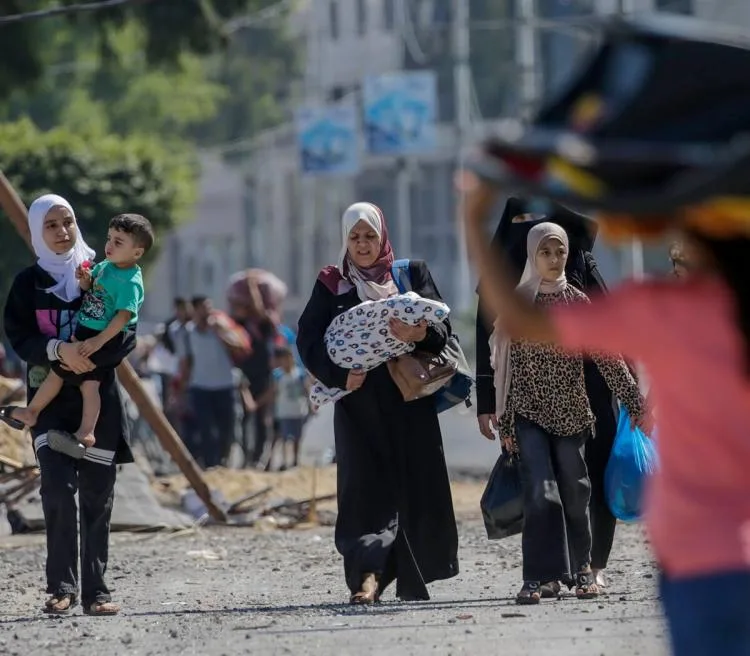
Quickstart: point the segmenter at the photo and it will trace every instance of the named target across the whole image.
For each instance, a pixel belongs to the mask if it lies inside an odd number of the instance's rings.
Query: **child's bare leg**
[[[74,436],[87,447],[93,446],[95,442],[94,430],[99,417],[101,406],[101,402],[99,390],[100,385],[98,380],[88,380],[81,383],[82,405],[82,417],[79,429]]]
[[[50,371],[48,375],[39,388],[31,401],[26,408],[17,408],[11,414],[12,418],[22,422],[28,427],[32,427],[36,424],[39,414],[54,400],[61,390],[63,385],[63,379],[57,375],[54,371]]]

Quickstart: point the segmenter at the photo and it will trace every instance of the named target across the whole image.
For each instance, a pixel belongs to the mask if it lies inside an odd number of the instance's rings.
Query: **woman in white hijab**
[[[117,462],[132,462],[116,378],[112,368],[100,385],[101,413],[95,429],[96,446],[87,449],[83,458],[78,460],[50,448],[47,437],[50,431],[74,432],[80,423],[82,407],[81,391],[73,385],[65,385],[60,393],[41,413],[31,432],[41,473],[41,495],[47,535],[47,591],[51,595],[44,606],[45,613],[68,614],[80,597],[86,614],[109,615],[119,612],[119,607],[113,603],[104,579],[108,555],[109,530]],[[79,354],[75,345],[69,342],[75,328],[75,317],[82,300],[75,274],[77,267],[95,256],[80,234],[73,209],[63,197],[49,194],[35,200],[29,210],[29,227],[37,262],[17,275],[9,292],[4,311],[4,329],[15,353],[27,363],[28,399],[32,398],[54,364],[59,363],[76,373],[85,373],[94,369],[94,362]],[[135,333],[131,330],[123,338],[121,351],[107,356],[121,360],[135,347]],[[81,586],[78,580],[78,515],[74,492],[78,488],[81,534]],[[9,423],[11,407],[0,408],[0,419]],[[114,367],[114,362],[96,361],[99,368]]]
[[[496,405],[504,448],[519,452],[524,490],[524,522],[522,543],[524,584],[516,599],[519,604],[537,604],[543,596],[556,596],[559,592],[559,579],[574,581],[578,598],[589,599],[598,596],[599,590],[591,570],[591,531],[588,511],[591,487],[584,457],[585,443],[592,435],[595,418],[591,410],[584,381],[583,356],[571,356],[550,345],[508,341],[497,325],[490,344],[495,375]],[[516,292],[542,306],[588,302],[586,295],[568,283],[564,272],[569,249],[566,231],[555,223],[545,222],[532,227],[527,240],[527,262]],[[640,421],[645,415],[645,404],[636,382],[623,361],[591,355],[609,386],[635,419]]]
[[[370,203],[354,203],[342,216],[342,248],[337,265],[322,269],[300,321],[297,343],[304,365],[324,386],[352,391],[334,404],[334,432],[338,470],[337,491],[339,511],[336,528],[336,547],[343,556],[345,576],[352,604],[371,604],[378,600],[388,585],[396,579],[396,595],[405,600],[430,599],[426,584],[458,574],[456,527],[436,405],[432,396],[406,403],[384,364],[365,373],[338,367],[329,356],[323,337],[332,319],[367,300],[384,299],[399,293],[392,274],[394,256],[382,210]],[[439,355],[451,333],[449,321],[433,326],[411,326],[395,320],[390,327],[391,334],[402,341],[413,342],[422,350]],[[412,260],[408,269],[412,290],[424,298],[442,300],[425,262]]]

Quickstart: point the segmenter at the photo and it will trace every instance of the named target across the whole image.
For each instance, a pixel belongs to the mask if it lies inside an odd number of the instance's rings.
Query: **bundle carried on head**
[[[598,22],[603,38],[595,51],[562,93],[545,104],[528,127],[512,121],[503,125],[496,136],[486,141],[468,167],[486,181],[527,196],[548,198],[595,214],[606,237],[658,235],[678,223],[715,238],[750,234],[750,41],[744,36],[692,18],[651,16],[626,20],[610,19]]]
[[[229,303],[234,304],[252,306],[253,302],[250,286],[251,281],[257,285],[266,312],[278,313],[288,293],[287,285],[274,274],[266,270],[255,268],[249,268],[238,272],[230,276],[227,297]]]

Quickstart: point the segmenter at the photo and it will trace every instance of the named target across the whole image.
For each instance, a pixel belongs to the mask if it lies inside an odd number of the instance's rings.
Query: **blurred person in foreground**
[[[336,447],[338,513],[335,536],[336,547],[343,557],[346,583],[350,591],[352,604],[374,604],[389,584],[396,580],[396,596],[403,600],[429,600],[428,583],[458,575],[458,537],[435,399],[427,396],[407,403],[391,376],[385,363],[367,372],[339,367],[330,358],[324,337],[331,320],[364,302],[384,300],[400,294],[391,272],[395,260],[383,214],[377,206],[367,202],[351,205],[341,218],[342,245],[337,266],[325,267],[320,273],[299,322],[298,349],[307,369],[325,386],[352,391],[334,404],[334,435]],[[386,331],[394,338],[436,355],[442,352],[452,331],[448,320],[429,326],[425,323],[412,326],[393,318]],[[427,299],[442,300],[426,263],[412,259],[408,270],[414,292]]]
[[[555,343],[567,349],[616,353],[643,362],[651,380],[651,396],[659,418],[658,437],[660,468],[650,483],[645,516],[653,548],[662,571],[661,594],[676,656],[747,656],[750,652],[750,608],[746,596],[750,586],[750,445],[747,432],[750,421],[750,240],[747,232],[709,233],[710,225],[693,226],[682,237],[690,246],[690,276],[684,282],[664,281],[629,283],[589,304],[544,311],[518,295],[503,258],[491,255],[483,229],[499,191],[468,172],[458,177],[459,187],[466,195],[465,226],[469,252],[481,275],[482,296],[509,336],[533,342]]]

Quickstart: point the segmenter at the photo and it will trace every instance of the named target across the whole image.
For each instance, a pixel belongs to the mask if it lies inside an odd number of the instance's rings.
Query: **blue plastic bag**
[[[643,491],[647,477],[654,473],[658,465],[656,450],[653,442],[638,428],[631,429],[629,416],[625,408],[621,406],[615,440],[605,472],[605,498],[612,513],[617,519],[627,522],[637,521],[642,513]]]

